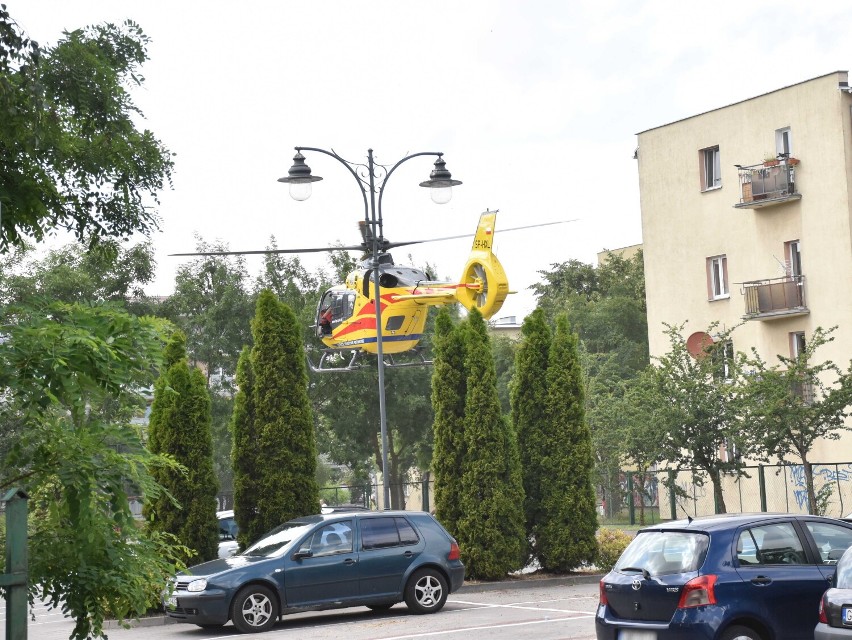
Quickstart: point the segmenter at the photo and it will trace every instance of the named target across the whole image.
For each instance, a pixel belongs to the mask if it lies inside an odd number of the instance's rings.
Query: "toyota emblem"
[[[640,590],[642,586],[642,581],[638,578],[634,578],[632,582],[632,588],[635,592],[636,591]]]

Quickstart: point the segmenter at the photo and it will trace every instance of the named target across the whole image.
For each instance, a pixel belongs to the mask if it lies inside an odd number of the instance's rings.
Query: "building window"
[[[785,242],[786,274],[789,277],[797,278],[803,275],[801,255],[801,248],[799,240]]]
[[[707,148],[700,151],[701,165],[701,190],[704,191],[715,189],[721,187],[721,165],[719,147],[715,147]]]
[[[734,349],[732,340],[728,340],[714,345],[711,354],[714,366],[714,378],[720,381],[731,381],[734,377]]]
[[[776,154],[780,156],[788,157],[792,155],[791,132],[791,128],[788,127],[776,130],[775,134],[776,144]]]
[[[724,299],[729,297],[727,265],[727,260],[725,255],[709,257],[706,262],[707,274],[708,296],[710,300]]]
[[[805,352],[806,345],[804,332],[792,332],[789,334],[790,348],[790,353],[791,359],[797,359],[799,355]]]

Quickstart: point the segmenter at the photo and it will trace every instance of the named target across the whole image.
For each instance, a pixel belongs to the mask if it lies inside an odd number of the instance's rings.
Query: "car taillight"
[[[605,584],[602,579],[599,583],[599,606],[603,606],[608,605],[608,599],[606,593]]]
[[[717,576],[712,574],[697,577],[691,580],[684,585],[678,605],[678,609],[716,604],[714,588]]]
[[[454,540],[451,544],[451,548],[449,553],[446,560],[460,560],[460,549],[457,543]]]
[[[818,621],[824,624],[828,624],[827,615],[825,611],[825,593],[820,600]]]

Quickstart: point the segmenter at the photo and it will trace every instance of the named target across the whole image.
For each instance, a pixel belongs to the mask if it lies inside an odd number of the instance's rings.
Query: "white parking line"
[[[567,613],[583,615],[595,615],[586,611],[578,611],[566,609],[560,609],[531,606],[527,606],[523,603],[513,604],[501,604],[481,603],[453,600],[451,602],[455,604],[473,605],[485,608],[507,608],[520,610],[539,611],[546,611],[560,613]]]
[[[594,614],[584,614],[586,615],[555,618],[549,618],[541,620],[536,620],[512,623],[507,623],[468,627],[417,634],[413,634],[385,637],[379,640],[404,640],[410,638],[421,638],[451,635],[449,634],[463,633],[467,634],[473,631],[481,631],[541,624],[577,620],[590,617],[594,617]]]

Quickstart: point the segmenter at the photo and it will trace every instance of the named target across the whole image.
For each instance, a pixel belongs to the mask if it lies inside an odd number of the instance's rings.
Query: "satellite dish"
[[[704,332],[695,332],[689,336],[686,342],[686,347],[689,353],[696,359],[707,355],[707,347],[713,344],[714,340],[710,335]]]

